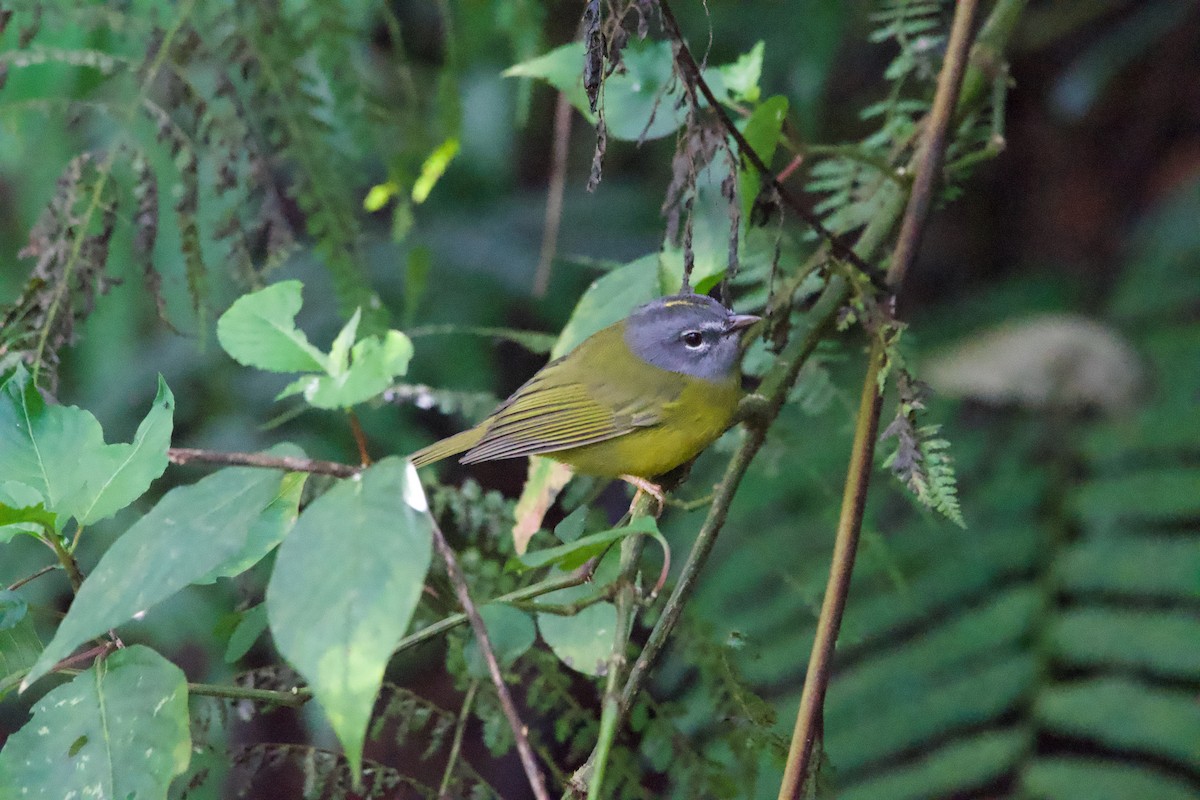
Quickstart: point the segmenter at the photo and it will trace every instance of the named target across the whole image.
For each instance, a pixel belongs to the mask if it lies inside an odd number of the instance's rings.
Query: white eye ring
[[[681,338],[687,348],[691,349],[699,349],[703,344],[703,336],[700,331],[691,330],[683,333]]]

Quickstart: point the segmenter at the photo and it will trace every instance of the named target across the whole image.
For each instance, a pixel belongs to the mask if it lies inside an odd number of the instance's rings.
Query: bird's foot
[[[631,515],[643,492],[654,498],[656,502],[654,518],[660,517],[665,505],[665,493],[661,486],[639,476],[627,475],[620,475],[620,479],[634,486],[637,490],[630,506]]]

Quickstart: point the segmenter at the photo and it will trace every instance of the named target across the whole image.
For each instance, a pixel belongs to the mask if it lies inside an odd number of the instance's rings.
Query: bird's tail
[[[419,468],[470,449],[477,444],[484,434],[484,429],[480,427],[475,427],[441,440],[411,454],[409,458],[415,467]]]

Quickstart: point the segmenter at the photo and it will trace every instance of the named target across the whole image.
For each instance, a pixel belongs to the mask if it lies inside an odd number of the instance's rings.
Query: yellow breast
[[[661,475],[693,459],[724,432],[732,422],[741,394],[739,382],[735,377],[720,384],[685,376],[679,396],[662,407],[662,420],[656,425],[638,429],[613,439],[547,454],[553,458],[571,466],[579,473],[607,477],[626,475],[651,478]]]

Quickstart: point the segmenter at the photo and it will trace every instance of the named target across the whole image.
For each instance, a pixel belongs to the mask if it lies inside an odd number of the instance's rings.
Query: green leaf
[[[42,651],[42,644],[37,635],[32,616],[26,615],[14,625],[5,629],[0,629],[0,699],[17,686]]]
[[[609,655],[613,647],[617,619],[615,606],[608,602],[600,602],[584,608],[576,615],[566,616],[544,613],[537,614],[538,627],[543,639],[559,659],[567,666],[586,675],[598,676],[604,673]],[[553,602],[551,593],[542,598],[547,602]]]
[[[897,696],[896,702],[885,708],[875,707],[869,716],[860,718],[856,724],[843,724],[827,730],[826,747],[832,760],[841,770],[857,769],[928,742],[950,731],[966,729],[982,720],[991,719],[1011,708],[1032,688],[1037,672],[1036,660],[1022,653],[1006,657],[994,657],[974,668],[959,669],[914,687],[912,693]]]
[[[511,665],[531,647],[537,637],[533,621],[525,612],[503,603],[489,603],[478,608],[500,667],[504,668]],[[486,681],[490,675],[476,638],[472,635],[464,646],[463,655],[467,665],[468,675]]]
[[[583,340],[602,329],[623,319],[636,307],[660,296],[658,254],[652,254],[615,269],[600,277],[589,286],[577,304],[570,319],[563,329],[551,353],[551,358],[558,358],[574,349]]]
[[[581,505],[562,519],[554,529],[554,536],[564,543],[576,542],[583,534],[587,520],[588,509],[587,505]]]
[[[1116,477],[1096,479],[1081,485],[1070,500],[1079,516],[1087,520],[1106,520],[1117,519],[1141,522],[1148,521],[1182,519],[1196,516],[1200,509],[1200,469],[1173,468],[1158,470],[1143,470]]]
[[[1156,770],[1092,758],[1038,758],[1027,765],[1021,774],[1022,796],[1060,800],[1129,800],[1133,798],[1160,800],[1195,800],[1195,791],[1187,782]]]
[[[1033,709],[1034,717],[1052,733],[1078,736],[1108,747],[1148,754],[1170,759],[1195,768],[1200,765],[1200,753],[1195,746],[1200,740],[1200,710],[1195,701],[1194,692],[1164,689],[1120,678],[1098,678],[1057,686],[1043,691],[1036,699]]]
[[[168,462],[167,455],[173,428],[174,397],[163,378],[159,375],[157,392],[152,408],[143,420],[130,444],[115,444],[92,448],[81,448],[79,452],[80,468],[87,476],[84,493],[73,514],[80,524],[90,524],[107,517],[123,508],[143,494],[154,480],[163,474]]]
[[[7,590],[0,590],[0,632],[13,628],[27,617],[28,607],[23,597],[15,591]]]
[[[327,361],[329,375],[338,376],[346,372],[349,366],[349,359],[350,351],[354,343],[361,315],[361,309],[357,309],[335,338],[331,345]]]
[[[191,485],[170,490],[154,508],[138,521],[108,549],[84,582],[65,619],[25,681],[27,687],[82,642],[136,616],[243,553],[255,523],[280,494],[281,472],[247,467],[225,468]]]
[[[433,539],[424,496],[414,469],[404,460],[389,457],[355,478],[341,481],[306,508],[280,548],[266,596],[271,631],[278,649],[307,680],[344,748],[355,775],[360,770],[366,729],[387,661],[410,623],[430,562]]]
[[[572,542],[541,550],[527,553],[519,557],[520,563],[527,568],[536,568],[553,565],[567,571],[577,568],[593,557],[603,552],[614,543],[632,535],[650,535],[657,539],[666,551],[667,547],[665,540],[659,532],[654,517],[643,516],[633,519],[629,525],[585,536]]]
[[[987,732],[950,743],[943,747],[924,754],[914,763],[905,763],[864,780],[841,788],[837,793],[838,800],[923,800],[927,798],[953,796],[963,787],[983,785],[1009,771],[1028,749],[1030,736],[1016,729]]]
[[[224,658],[226,663],[232,664],[244,656],[267,629],[268,622],[267,607],[265,603],[261,603],[242,612],[240,618],[229,639]]]
[[[1200,621],[1192,611],[1150,611],[1114,609],[1098,607],[1071,608],[1060,614],[1051,627],[1049,638],[1056,660],[1074,667],[1129,668],[1166,677],[1187,680],[1200,680]]]
[[[308,475],[304,473],[285,473],[280,482],[276,496],[252,524],[239,550],[201,577],[191,582],[195,584],[209,584],[220,578],[232,578],[244,572],[256,564],[281,542],[294,525],[299,514],[299,506]],[[299,456],[304,454],[299,448],[285,445],[273,448],[271,452],[275,454]]]
[[[295,327],[295,318],[302,305],[302,282],[291,280],[277,283],[256,292],[244,295],[234,302],[218,321],[217,332],[219,342],[229,355],[241,364],[275,372],[326,372],[328,368],[327,357],[308,342],[306,336]]]
[[[759,80],[761,76],[765,47],[765,43],[760,40],[749,51],[738,58],[734,63],[705,70],[704,77],[720,103],[726,104],[758,102],[760,95]]]
[[[788,110],[788,99],[782,95],[774,95],[756,107],[742,129],[743,135],[749,145],[762,159],[766,165],[770,166]],[[761,174],[747,158],[743,157],[739,166],[739,188],[742,216],[744,220],[750,220],[753,204],[761,189],[762,183]]]
[[[280,398],[301,392],[308,403],[319,408],[334,409],[347,408],[372,398],[391,386],[397,377],[405,373],[413,353],[412,345],[407,336],[397,330],[387,330],[382,338],[373,335],[358,342],[351,348],[349,368],[339,374],[307,375],[296,380],[280,394]]]
[[[33,488],[44,501],[45,508],[56,515],[56,528],[60,530],[68,518],[74,516],[83,525],[114,514],[145,492],[151,482],[165,471],[172,427],[173,396],[160,376],[154,404],[140,425],[131,444],[105,444],[100,424],[89,412],[72,406],[47,405],[23,367],[19,366],[0,390],[0,483],[10,492],[14,483]]]
[[[616,139],[632,141],[660,138],[674,132],[683,124],[687,111],[686,104],[681,103],[683,87],[674,76],[672,45],[666,41],[633,41],[622,50],[622,70],[609,75],[604,82],[603,96],[605,119],[609,135]],[[502,74],[506,77],[529,77],[543,80],[563,92],[571,103],[592,123],[596,122],[582,85],[583,43],[576,41],[509,68]],[[727,104],[757,101],[760,93],[758,82],[762,67],[764,46],[760,41],[752,50],[731,64],[705,69],[704,74],[719,102]]]
[[[22,787],[22,798],[64,798],[79,796],[82,786],[87,796],[133,800],[165,799],[171,780],[186,771],[191,753],[186,680],[181,670],[147,647],[135,645],[119,650],[48,694],[34,706],[32,719],[9,738],[0,754],[0,787]]]
[[[36,535],[55,529],[58,517],[45,509],[39,493],[30,487],[10,480],[0,487],[0,543],[5,543],[18,533],[25,533]],[[23,499],[15,500],[10,497],[14,493],[20,495]]]
[[[1200,588],[1200,547],[1193,538],[1161,536],[1140,538],[1102,538],[1082,541],[1069,547],[1055,562],[1057,582],[1062,591],[1075,595],[1096,594],[1106,596],[1122,596],[1188,600],[1194,598]]]

